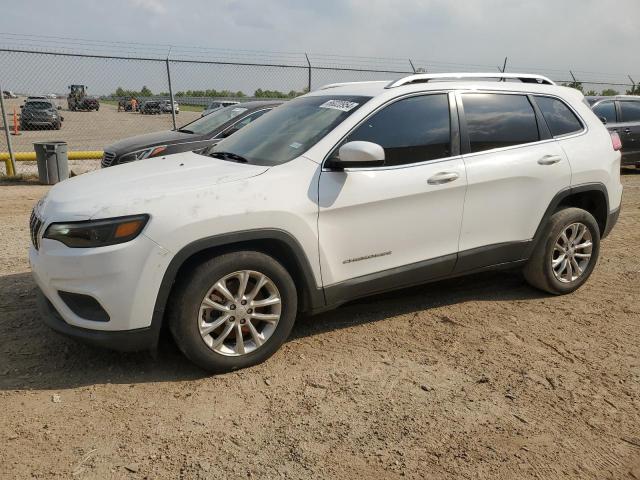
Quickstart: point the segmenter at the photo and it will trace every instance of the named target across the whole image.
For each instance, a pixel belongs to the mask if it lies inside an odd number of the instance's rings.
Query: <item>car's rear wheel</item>
[[[245,251],[225,254],[206,261],[182,276],[171,297],[168,312],[169,325],[178,346],[187,357],[202,368],[215,373],[220,373],[247,367],[262,362],[271,356],[287,338],[294,323],[297,311],[297,295],[294,283],[286,269],[272,257],[259,252]]]
[[[573,292],[586,282],[596,265],[599,253],[600,239],[600,232],[597,222],[589,212],[578,208],[566,208],[553,213],[541,237],[524,269],[525,278],[532,286],[556,295],[564,294]]]

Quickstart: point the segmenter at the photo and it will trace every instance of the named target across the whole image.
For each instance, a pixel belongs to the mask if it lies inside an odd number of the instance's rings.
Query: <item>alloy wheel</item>
[[[565,227],[556,240],[552,254],[551,263],[553,272],[556,279],[564,283],[569,283],[574,281],[581,277],[587,268],[591,260],[592,255],[593,241],[592,235],[588,227],[584,223],[576,222]]]
[[[272,280],[262,273],[251,270],[240,270],[227,275],[216,282],[209,290],[202,301],[199,309],[198,324],[200,335],[207,346],[217,353],[227,356],[239,356],[249,354],[262,346],[275,331],[281,316],[282,304],[280,293]]]

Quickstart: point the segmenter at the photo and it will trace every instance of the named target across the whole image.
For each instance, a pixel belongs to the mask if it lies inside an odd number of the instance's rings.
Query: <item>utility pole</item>
[[[2,122],[5,133],[8,148],[10,159],[10,164],[8,164],[7,173],[6,171],[7,176],[11,176],[15,175],[17,171],[16,166],[15,158],[12,146],[11,134],[10,134],[6,116],[4,101],[4,95],[2,92],[1,84],[0,87],[0,107],[2,118]]]

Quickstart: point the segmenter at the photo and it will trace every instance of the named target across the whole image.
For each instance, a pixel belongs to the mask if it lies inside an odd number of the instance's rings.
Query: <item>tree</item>
[[[631,89],[626,91],[626,94],[629,95],[640,95],[640,84],[634,84]]]
[[[573,82],[563,83],[562,86],[563,86],[576,89],[582,92],[583,92],[583,87],[582,82],[576,81],[571,81]]]
[[[602,96],[614,96],[619,95],[619,92],[615,90],[611,89],[604,89],[601,93]]]
[[[140,96],[145,97],[149,97],[153,95],[152,91],[145,85],[146,86],[143,86],[140,92]]]

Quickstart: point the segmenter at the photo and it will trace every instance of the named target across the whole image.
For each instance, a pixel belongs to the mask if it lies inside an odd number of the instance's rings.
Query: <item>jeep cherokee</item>
[[[529,284],[552,294],[568,294],[586,282],[596,265],[601,241],[617,221],[621,199],[619,136],[607,131],[577,90],[558,86],[545,77],[525,74],[417,74],[390,82],[362,82],[329,85],[282,105],[212,148],[141,161],[76,177],[54,186],[32,211],[30,259],[45,322],[58,331],[91,343],[126,350],[154,348],[162,325],[167,325],[183,354],[212,373],[242,368],[264,361],[285,341],[299,312],[320,312],[362,296],[492,268],[521,267]]]

